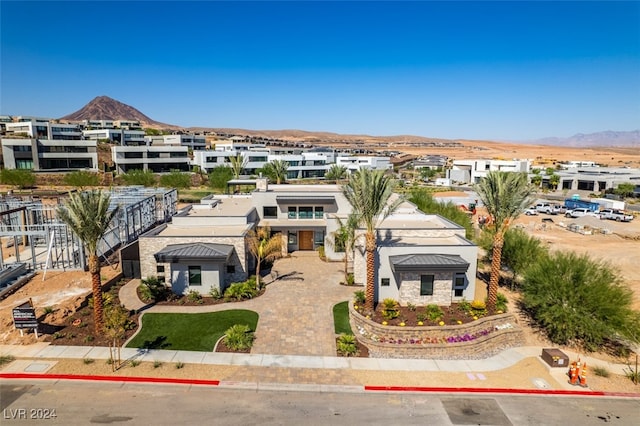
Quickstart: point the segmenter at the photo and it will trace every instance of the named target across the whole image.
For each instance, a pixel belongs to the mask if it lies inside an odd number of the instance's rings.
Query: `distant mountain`
[[[568,138],[563,138],[551,137],[525,142],[529,144],[550,145],[572,147],[627,147],[640,145],[640,130],[632,131],[606,131],[587,134],[579,133]]]
[[[60,118],[60,120],[71,121],[94,120],[135,120],[139,121],[144,125],[155,127],[175,128],[176,126],[158,122],[150,118],[135,108],[111,98],[107,96],[98,96],[91,101],[79,110]]]

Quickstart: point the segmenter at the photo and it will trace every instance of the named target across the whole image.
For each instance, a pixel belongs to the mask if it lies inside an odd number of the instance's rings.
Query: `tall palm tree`
[[[269,226],[264,227],[259,227],[254,230],[250,230],[247,236],[247,243],[249,251],[256,258],[256,286],[259,290],[261,286],[260,281],[260,268],[262,261],[272,261],[282,256],[282,237],[280,233],[272,235]]]
[[[104,325],[102,291],[100,273],[100,262],[97,253],[97,246],[107,231],[112,220],[118,212],[119,207],[109,211],[110,195],[97,190],[92,190],[79,193],[72,193],[66,203],[61,207],[57,209],[58,218],[68,226],[71,230],[82,242],[87,252],[89,271],[92,281],[93,303],[95,330],[97,334],[103,333]]]
[[[336,218],[338,225],[338,229],[333,232],[334,241],[332,242],[328,239],[329,244],[333,246],[334,250],[343,249],[345,253],[344,260],[344,268],[345,282],[348,282],[348,265],[349,253],[353,253],[355,246],[355,242],[357,238],[356,231],[358,225],[356,215],[350,214],[345,221],[336,216]]]
[[[288,165],[289,166],[288,162],[284,160],[279,159],[270,162],[265,165],[267,175],[276,180],[276,184],[280,184],[286,180],[287,176]]]
[[[491,270],[487,301],[487,309],[494,314],[497,300],[497,294],[501,265],[502,250],[504,242],[504,234],[511,224],[533,201],[533,188],[529,181],[526,173],[491,171],[474,187],[493,221],[494,231]]]
[[[230,167],[233,173],[234,179],[238,180],[248,161],[248,158],[243,156],[238,152],[235,156],[229,157],[230,161],[229,167]],[[236,192],[239,191],[239,185],[236,185]]]
[[[389,202],[395,186],[393,179],[385,174],[382,170],[374,171],[363,169],[351,175],[348,181],[342,188],[343,194],[352,207],[352,213],[356,218],[357,225],[365,227],[365,245],[367,270],[365,300],[365,308],[370,311],[374,310],[375,285],[374,281],[375,275],[375,252],[377,247],[376,228],[379,223],[396,209],[402,200],[398,198],[395,202]]]

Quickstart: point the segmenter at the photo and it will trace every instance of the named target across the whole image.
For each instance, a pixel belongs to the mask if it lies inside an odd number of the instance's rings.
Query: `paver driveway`
[[[277,260],[271,271],[277,271],[278,278],[271,283],[268,276],[264,279],[268,283],[265,293],[258,298],[242,302],[205,306],[190,307],[178,306],[153,306],[146,312],[211,312],[230,309],[248,309],[259,313],[259,320],[256,332],[256,340],[251,352],[257,354],[320,356],[336,356],[334,326],[332,309],[335,304],[352,298],[354,292],[360,288],[339,285],[344,279],[342,262],[323,262],[318,256],[318,252],[293,252],[290,257]]]

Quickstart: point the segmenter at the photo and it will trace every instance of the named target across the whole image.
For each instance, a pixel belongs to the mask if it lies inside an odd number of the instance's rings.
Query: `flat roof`
[[[178,226],[168,223],[166,228],[154,236],[161,237],[201,237],[205,238],[216,237],[240,237],[245,235],[252,225],[252,224],[226,226]]]
[[[254,208],[252,201],[250,196],[234,196],[232,197],[226,197],[214,198],[214,201],[210,204],[205,203],[201,204],[192,204],[191,207],[186,216],[191,217],[213,217],[236,216],[247,216]]]
[[[446,237],[399,237],[388,242],[384,240],[378,242],[378,247],[385,247],[392,246],[394,247],[411,246],[474,246],[475,244],[458,235],[453,235]],[[382,231],[382,236],[384,236],[384,231]]]

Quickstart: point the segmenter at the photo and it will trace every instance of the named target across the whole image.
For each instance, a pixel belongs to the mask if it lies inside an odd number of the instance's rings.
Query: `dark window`
[[[315,218],[318,219],[322,219],[323,217],[324,212],[324,208],[321,206],[316,206],[315,209]]]
[[[264,218],[277,218],[277,207],[268,206],[264,206],[266,207],[263,207],[263,214]]]
[[[388,278],[382,278],[381,281],[381,286],[390,286],[390,279]]]
[[[199,266],[190,266],[188,267],[189,277],[189,286],[199,286],[202,284],[201,279],[201,267]]]
[[[299,219],[312,219],[313,217],[313,207],[299,207],[299,211],[298,215]]]
[[[157,265],[156,269],[157,273],[164,273],[165,271],[165,266],[163,265]]]
[[[231,274],[234,273],[235,273],[235,265],[227,265],[226,268],[226,272]]]
[[[455,274],[454,279],[453,285],[454,293],[454,297],[462,297],[463,295],[464,290],[466,286],[466,278],[465,274],[457,273],[459,274]]]
[[[420,278],[420,295],[423,296],[429,296],[433,295],[433,291],[434,277],[433,275],[421,275]]]
[[[297,233],[295,232],[289,232],[288,237],[288,244],[295,245],[297,245]]]
[[[288,206],[288,218],[291,219],[296,219],[297,217],[297,208],[295,207],[290,206],[289,208]]]

